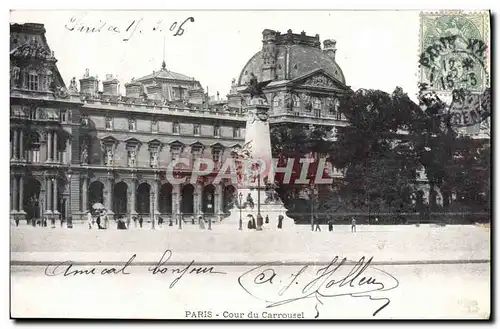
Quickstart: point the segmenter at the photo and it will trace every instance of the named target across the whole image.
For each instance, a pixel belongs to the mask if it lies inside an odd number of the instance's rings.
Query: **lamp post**
[[[67,224],[67,228],[72,228],[72,223],[71,204],[71,182],[72,172],[70,168],[67,173],[69,190],[69,200],[68,211]]]
[[[241,232],[242,228],[242,207],[243,209],[242,200],[243,195],[241,192],[238,194],[239,204],[238,202],[240,214],[239,223],[239,229]]]
[[[311,186],[309,189],[310,193],[311,207],[311,230],[314,231],[314,207],[315,195],[317,191],[316,192],[316,188]]]
[[[51,177],[51,181],[52,183],[51,187],[52,191],[49,191],[49,193],[52,193],[51,203],[52,204],[48,206],[53,206],[54,204],[55,203],[57,206],[57,202],[55,202],[54,202],[54,198],[57,198],[57,195],[54,195],[53,191],[54,191],[54,186],[55,182],[56,182],[54,177]],[[53,211],[51,219],[51,228],[55,228],[55,213],[57,209],[53,209]]]
[[[151,219],[152,224],[151,229],[154,230],[155,228],[155,196],[154,191],[151,191],[150,194],[152,202]]]

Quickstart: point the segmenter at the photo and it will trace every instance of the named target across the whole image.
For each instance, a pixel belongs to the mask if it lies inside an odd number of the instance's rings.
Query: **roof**
[[[322,69],[345,85],[345,77],[338,63],[332,58],[327,55],[320,49],[304,45],[277,45],[276,68],[277,80],[292,80],[302,76],[316,69]],[[239,78],[238,85],[245,85],[253,72],[257,77],[259,81],[262,81],[261,73],[264,62],[262,51],[259,51],[250,59],[242,70]]]
[[[183,74],[167,70],[162,68],[161,70],[153,72],[153,73],[137,79],[134,80],[137,81],[143,81],[156,78],[163,79],[179,80],[190,81],[194,81],[196,80],[192,77],[187,76]]]

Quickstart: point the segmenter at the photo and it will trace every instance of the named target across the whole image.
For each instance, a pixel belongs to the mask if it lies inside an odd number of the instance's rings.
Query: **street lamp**
[[[242,203],[242,199],[243,195],[241,191],[238,195],[239,203],[238,202],[239,207],[238,207],[240,211],[239,225],[239,229],[241,232],[242,228],[242,224],[243,226],[242,219],[242,207],[243,207]]]
[[[314,231],[314,198],[317,191],[316,188],[311,186],[309,189],[310,193],[311,207],[311,230]]]
[[[67,173],[69,188],[69,202],[68,211],[67,224],[67,228],[73,228],[72,223],[71,204],[71,182],[72,172],[70,168]]]
[[[153,191],[151,191],[152,205],[152,209],[151,214],[152,224],[151,229],[155,230],[155,195]]]
[[[55,203],[53,199],[58,197],[57,196],[53,194],[54,189],[55,179],[54,177],[51,177],[51,181],[52,182],[51,189],[53,190],[48,192],[51,193],[52,193],[51,203],[52,204],[48,206],[53,206],[54,204],[57,205],[57,203],[56,201]],[[51,228],[55,228],[55,213],[57,209],[53,209],[53,213],[51,219]]]

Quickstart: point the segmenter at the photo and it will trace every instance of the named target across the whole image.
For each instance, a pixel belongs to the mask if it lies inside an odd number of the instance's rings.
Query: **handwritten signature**
[[[384,303],[372,314],[375,316],[390,304],[391,300],[387,297],[374,296],[375,292],[386,292],[399,287],[399,281],[393,276],[384,270],[371,266],[373,256],[367,260],[363,256],[349,269],[346,257],[341,260],[336,256],[328,265],[315,271],[309,265],[305,265],[292,275],[277,271],[272,265],[258,266],[247,271],[238,278],[238,282],[245,291],[252,296],[268,303],[267,307],[271,308],[309,298],[315,298],[317,302],[315,307],[316,313],[315,318],[319,317],[318,305],[323,303],[321,298],[330,298],[342,296],[363,297],[375,301],[380,301]]]
[[[161,20],[156,21],[154,24],[147,24],[143,18],[135,19],[122,26],[107,21],[99,20],[99,22],[86,22],[84,21],[86,13],[78,16],[72,16],[64,26],[68,31],[86,33],[88,34],[93,33],[109,33],[121,35],[123,36],[123,41],[129,41],[135,33],[142,34],[149,31],[158,32],[162,32],[167,29],[166,26],[168,26],[169,31],[174,32],[172,36],[182,36],[185,32],[185,25],[188,21],[193,22],[196,20],[192,17],[188,17],[180,24],[176,21],[175,21],[169,25],[164,25],[165,23]]]
[[[101,269],[102,266],[86,267],[77,266],[73,261],[63,261],[55,264],[51,264],[46,267],[44,271],[45,275],[53,277],[55,276],[72,277],[76,276],[113,275],[130,275],[130,266],[132,266],[137,254],[133,254],[123,266],[117,267],[104,267]],[[224,272],[218,271],[212,266],[208,267],[202,266],[195,266],[195,260],[191,261],[186,267],[167,267],[169,261],[172,256],[172,251],[167,249],[162,255],[162,256],[155,266],[148,267],[148,272],[153,275],[158,275],[177,274],[170,284],[169,289],[173,288],[185,275],[199,275],[222,274],[227,274]]]

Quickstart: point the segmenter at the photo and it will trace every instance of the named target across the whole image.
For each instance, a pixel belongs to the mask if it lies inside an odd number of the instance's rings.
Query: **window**
[[[280,95],[276,95],[273,99],[273,108],[277,108],[282,106],[282,99],[278,96]]]
[[[66,122],[67,118],[67,111],[65,110],[60,110],[60,118],[59,116],[60,122]]]
[[[27,75],[27,79],[28,83],[27,85],[29,90],[39,90],[39,75],[35,72],[31,72]]]
[[[37,133],[33,135],[33,139],[30,152],[29,151],[30,157],[29,161],[36,163],[39,163],[40,161],[40,137],[38,133]]]
[[[129,125],[128,123],[129,129],[129,131],[136,131],[136,120],[134,119],[129,119]]]
[[[240,128],[238,127],[233,127],[233,138],[239,138],[241,133],[240,130]]]
[[[37,118],[37,110],[34,106],[33,108],[30,108],[29,114],[29,118],[32,120],[36,120]]]
[[[157,133],[159,130],[159,121],[157,120],[153,120],[151,124],[151,130],[153,133]]]
[[[193,134],[196,135],[200,135],[201,128],[200,124],[194,124],[193,130]]]
[[[171,155],[172,161],[179,159],[180,153],[181,153],[181,149],[180,146],[172,146],[171,149]]]
[[[191,151],[192,153],[193,160],[195,160],[201,157],[202,151],[202,146],[201,148],[198,144],[197,146],[193,146]]]
[[[336,120],[343,120],[344,116],[338,111],[337,110],[336,116]]]
[[[216,137],[220,137],[220,127],[219,125],[215,125],[214,128],[214,136]]]
[[[219,163],[221,159],[221,149],[213,149],[212,151],[213,159],[214,163]]]
[[[175,134],[179,134],[179,123],[177,122],[173,122],[172,131]]]
[[[105,127],[108,131],[109,130],[113,129],[112,125],[113,121],[112,123],[112,118],[110,117],[106,117],[105,120]]]

